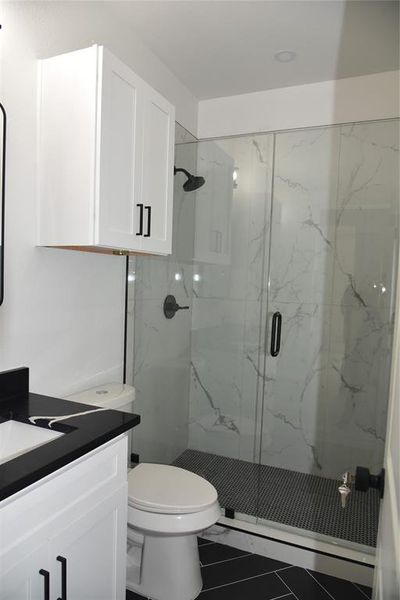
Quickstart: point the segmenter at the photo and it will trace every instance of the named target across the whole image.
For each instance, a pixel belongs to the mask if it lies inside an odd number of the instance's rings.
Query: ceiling
[[[118,1],[105,2],[116,16],[124,20],[152,51],[157,55],[197,98],[205,99],[367,74],[399,68],[399,2],[383,0],[289,0],[248,1],[210,0]],[[295,61],[280,63],[273,57],[276,53],[285,50],[296,52]]]

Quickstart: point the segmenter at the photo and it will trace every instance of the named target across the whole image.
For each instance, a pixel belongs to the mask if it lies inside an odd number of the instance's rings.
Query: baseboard
[[[237,519],[227,519],[222,516],[219,522],[202,534],[204,538],[243,550],[279,560],[304,568],[313,570],[367,586],[372,587],[374,568],[374,556],[359,551],[343,548],[332,542],[318,542],[300,534],[286,533],[281,530],[274,531],[261,525],[248,523]]]

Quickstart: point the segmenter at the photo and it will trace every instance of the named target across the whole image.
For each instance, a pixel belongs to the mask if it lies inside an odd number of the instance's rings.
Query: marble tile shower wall
[[[273,142],[273,135],[259,135],[213,142],[198,143],[198,171],[206,177],[206,185],[197,192],[196,215],[195,273],[192,324],[190,410],[189,448],[252,461],[257,460],[255,452],[255,428],[261,421],[257,399],[262,381],[259,376],[263,368],[259,351],[262,340],[260,322],[263,300],[263,273],[265,266],[265,249],[269,243]],[[222,239],[220,248],[214,246],[205,226],[210,230],[217,228]],[[232,173],[235,168],[237,175],[237,187],[233,187]],[[225,214],[219,215],[214,206],[225,206]],[[220,182],[228,179],[230,188],[223,186],[223,198]],[[204,209],[211,219],[197,218]],[[227,178],[215,176],[216,171],[225,171]],[[208,253],[204,251],[204,238],[209,242]],[[224,253],[218,251],[223,247]]]
[[[128,357],[127,364],[133,366],[133,372],[127,372],[127,381],[134,384],[136,390],[135,411],[141,415],[141,425],[133,435],[133,451],[139,453],[141,461],[170,463],[188,447],[188,438],[191,324],[195,197],[194,193],[184,193],[182,186],[185,177],[177,175],[174,182],[173,247],[171,257],[137,257],[130,262],[130,278],[129,310],[133,315],[134,340],[127,345],[134,348],[134,356]],[[177,123],[175,164],[192,171],[196,169],[196,144],[183,142],[194,141],[193,137]],[[162,310],[164,300],[167,294],[174,294],[179,304],[191,306],[189,311],[180,311],[171,321],[165,318]]]
[[[258,460],[261,446],[261,463],[335,478],[343,471],[359,464],[378,470],[382,464],[391,348],[393,280],[398,213],[398,122],[390,121],[289,132],[275,135],[267,135],[225,140],[217,144],[238,166],[238,185],[232,196],[229,261],[222,265],[196,260],[192,323],[189,447],[245,460]],[[264,355],[264,329],[268,329],[275,310],[283,314],[282,347],[278,358]],[[216,166],[209,142],[198,144],[200,172]],[[269,240],[272,169],[274,159],[272,228]],[[205,186],[197,202],[211,193]],[[196,221],[196,236],[205,235]]]
[[[321,458],[326,473],[333,475],[347,466],[354,470],[356,465],[367,465],[378,473],[383,463],[393,326],[396,261],[398,239],[399,203],[399,122],[391,122],[341,127],[340,166],[335,231],[335,245],[329,357],[327,380],[328,393],[325,405],[325,441]]]

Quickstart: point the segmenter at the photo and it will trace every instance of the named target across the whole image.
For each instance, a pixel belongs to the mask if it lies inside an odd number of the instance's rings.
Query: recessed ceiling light
[[[279,62],[285,63],[293,61],[296,57],[297,56],[296,52],[288,50],[282,50],[284,51],[280,51],[275,54],[274,55],[275,60]]]

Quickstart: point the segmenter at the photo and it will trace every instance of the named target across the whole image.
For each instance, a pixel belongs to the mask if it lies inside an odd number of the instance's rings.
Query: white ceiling
[[[258,1],[200,0],[128,1],[107,1],[114,14],[123,19],[142,40],[199,99],[211,98],[385,71],[399,68],[399,2],[383,0],[276,0]],[[298,53],[294,62],[281,63],[274,60],[274,54],[284,49]]]

